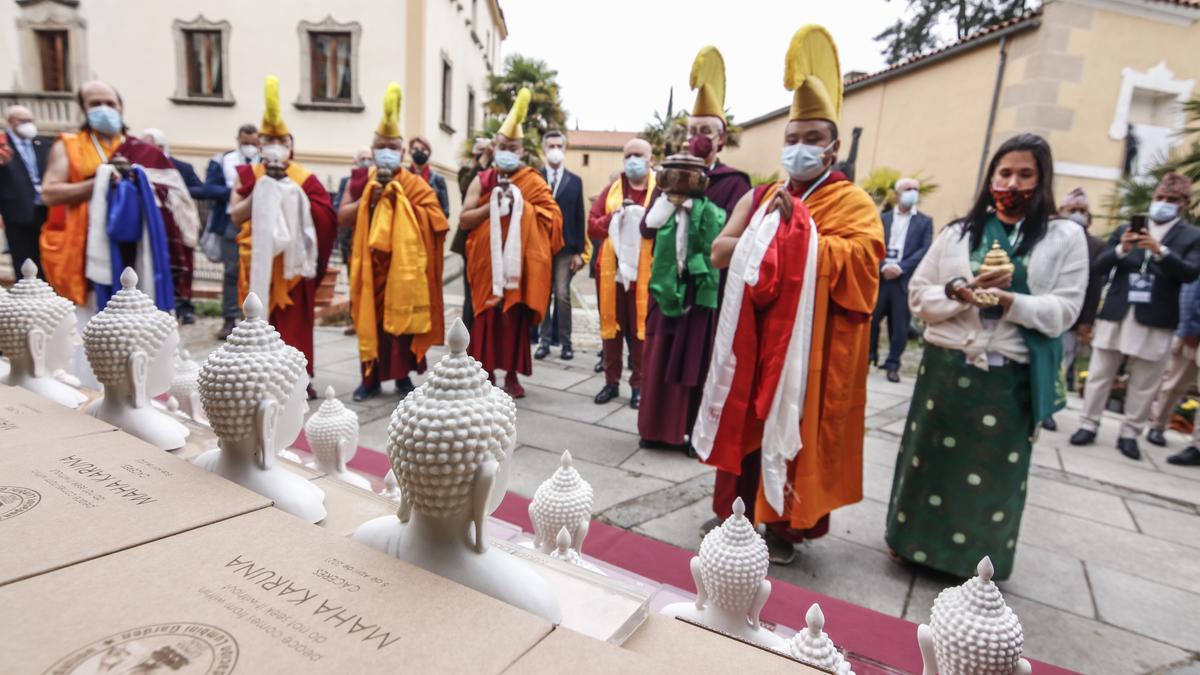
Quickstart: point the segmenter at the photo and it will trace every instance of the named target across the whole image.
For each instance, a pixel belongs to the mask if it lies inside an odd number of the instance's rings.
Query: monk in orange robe
[[[401,95],[400,86],[391,82],[384,99],[384,115],[375,132],[372,144],[373,167],[353,169],[348,186],[348,196],[338,209],[339,225],[353,230],[350,263],[351,311],[359,343],[362,382],[352,396],[358,402],[381,394],[383,380],[395,380],[397,393],[404,397],[415,388],[409,373],[425,371],[425,356],[430,346],[444,343],[444,313],[442,276],[444,242],[449,226],[435,191],[422,175],[401,170],[405,145],[398,122]]]
[[[754,505],[753,520],[768,525],[765,537],[773,562],[785,564],[795,558],[794,543],[828,533],[830,511],[862,500],[862,471],[870,318],[877,298],[880,262],[885,254],[882,223],[872,198],[834,167],[839,146],[837,123],[842,97],[836,50],[828,33],[819,26],[805,26],[797,32],[787,53],[786,84],[795,93],[789,122],[785,128],[783,162],[790,179],[782,189],[763,185],[742,198],[713,246],[713,261],[719,267],[727,267],[753,213],[766,203],[769,210],[778,209],[791,230],[804,229],[792,219],[812,218],[816,228],[816,269],[803,406],[800,414],[799,447],[790,449],[795,458],[786,463],[786,485],[776,500],[783,508],[775,510],[764,494],[762,480],[762,419],[751,420],[742,433],[723,433],[735,442],[714,445],[706,461],[718,467],[713,503],[716,516],[706,527],[728,517],[735,497]]]
[[[479,361],[494,381],[494,369],[506,370],[504,390],[515,399],[526,395],[517,374],[532,374],[530,329],[541,323],[549,301],[552,257],[563,245],[561,211],[541,173],[523,164],[523,132],[521,126],[527,110],[530,92],[522,88],[511,111],[494,139],[494,167],[480,173],[469,186],[459,224],[467,233],[467,268],[475,314],[468,354]]]

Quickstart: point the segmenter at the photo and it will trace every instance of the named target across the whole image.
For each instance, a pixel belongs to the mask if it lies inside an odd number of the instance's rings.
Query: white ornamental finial
[[[126,290],[136,288],[138,281],[138,277],[133,268],[126,266],[120,277],[121,287]]]
[[[22,265],[21,269],[23,278],[26,279],[32,279],[36,278],[38,272],[38,268],[31,258],[27,258]]]
[[[819,636],[823,630],[825,622],[825,618],[821,609],[818,603],[813,603],[806,614],[806,622],[809,633],[814,636]]]
[[[557,551],[560,555],[565,556],[571,545],[571,537],[565,526],[560,529],[556,539],[556,547]]]
[[[332,385],[328,385],[324,393],[324,400],[330,400],[336,397],[335,391]]]
[[[469,333],[461,318],[456,318],[447,336],[447,344],[451,354],[465,354],[470,338]]]
[[[977,574],[981,581],[990,582],[994,574],[994,567],[990,559],[990,557],[985,555],[977,565]]]
[[[255,293],[251,292],[247,294],[243,304],[243,311],[244,315],[247,320],[262,319],[263,307],[262,302]]]
[[[563,470],[570,470],[572,466],[572,457],[568,449],[563,451],[564,452],[560,459],[560,465]]]
[[[733,517],[743,517],[745,512],[745,506],[743,501],[740,496],[735,498],[735,500],[732,505],[732,509]]]
[[[853,675],[849,664],[830,638],[824,631],[825,617],[818,603],[813,603],[806,614],[806,629],[799,631],[788,641],[786,652],[799,661],[825,669],[839,675]]]

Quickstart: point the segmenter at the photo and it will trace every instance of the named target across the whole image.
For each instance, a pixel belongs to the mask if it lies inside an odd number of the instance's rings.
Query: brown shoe
[[[231,318],[226,318],[221,328],[216,335],[216,339],[223,341],[227,339],[232,332],[235,325],[235,320]]]

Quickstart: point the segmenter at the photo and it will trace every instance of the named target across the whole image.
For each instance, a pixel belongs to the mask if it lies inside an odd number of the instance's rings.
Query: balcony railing
[[[73,93],[67,92],[0,92],[0,118],[7,118],[7,110],[10,106],[17,105],[25,106],[31,110],[38,126],[44,132],[53,132],[77,129],[83,121]]]

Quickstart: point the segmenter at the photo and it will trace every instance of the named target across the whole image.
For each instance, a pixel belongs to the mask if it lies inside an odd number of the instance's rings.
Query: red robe
[[[561,211],[544,179],[538,171],[526,166],[511,174],[512,183],[523,193],[524,209],[521,221],[522,252],[521,277],[518,288],[505,291],[503,297],[492,296],[490,221],[486,218],[468,234],[466,259],[475,315],[468,352],[490,373],[496,369],[528,375],[532,373],[530,330],[541,322],[549,301],[553,255],[563,246]],[[485,203],[497,183],[497,171],[487,170],[479,174],[481,204]],[[507,235],[510,216],[503,216],[501,228],[502,237]]]
[[[314,348],[313,335],[315,320],[315,305],[317,288],[325,273],[336,235],[336,217],[329,194],[317,178],[301,166],[293,162],[289,168],[289,177],[296,174],[305,175],[300,184],[308,198],[317,238],[317,257],[316,276],[311,279],[302,278],[290,280],[288,295],[290,302],[286,307],[270,306],[269,321],[276,329],[285,343],[301,351],[306,356],[308,375],[312,378],[314,365]],[[250,240],[251,221],[247,220],[241,227],[241,232],[238,236],[240,262],[239,269],[239,304],[244,301],[249,286]],[[239,194],[245,197],[251,195],[258,176],[266,172],[263,164],[237,166]],[[264,304],[268,304],[270,299],[263,299]]]

